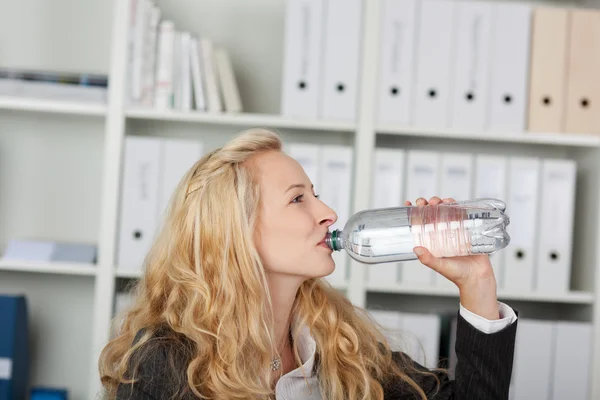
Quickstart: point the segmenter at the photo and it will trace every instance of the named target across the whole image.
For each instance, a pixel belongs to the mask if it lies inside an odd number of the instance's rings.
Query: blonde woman
[[[367,316],[322,279],[335,269],[330,250],[324,243],[325,235],[338,216],[319,199],[302,167],[283,152],[279,135],[267,130],[257,129],[244,132],[197,162],[183,178],[174,194],[166,220],[145,262],[145,273],[137,287],[137,301],[126,315],[116,337],[104,348],[99,361],[100,376],[109,398],[126,399],[337,399],[508,399],[517,318],[513,310],[497,301],[494,273],[486,255],[439,260],[421,247],[420,261],[455,283],[461,289],[456,348],[458,359],[455,380],[451,381],[443,371],[429,371],[402,353],[392,353],[384,338]],[[440,203],[440,198],[432,198],[429,203]],[[428,204],[422,198],[416,204]]]

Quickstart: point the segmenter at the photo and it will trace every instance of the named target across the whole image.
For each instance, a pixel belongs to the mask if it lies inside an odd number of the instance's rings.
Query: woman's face
[[[323,242],[329,227],[338,219],[336,213],[315,196],[312,184],[300,164],[283,152],[270,151],[253,156],[251,163],[256,173],[261,193],[260,216],[257,226],[255,241],[260,255],[268,274],[295,276],[307,279],[326,276],[333,272],[335,266],[331,255],[332,251]]]

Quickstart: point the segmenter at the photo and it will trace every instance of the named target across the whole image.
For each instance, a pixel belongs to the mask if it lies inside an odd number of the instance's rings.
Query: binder
[[[353,150],[350,146],[336,145],[323,145],[320,170],[321,174],[320,180],[322,187],[320,191],[321,200],[336,212],[338,219],[330,228],[331,231],[338,229],[342,230],[350,215],[351,197],[352,193],[351,189],[353,157]],[[342,250],[333,253],[333,257],[336,267],[333,273],[325,278],[333,285],[342,285],[346,283],[348,278],[348,257],[346,251]]]
[[[536,242],[538,222],[539,192],[540,160],[536,158],[518,157],[509,158],[509,179],[507,208],[511,209],[511,222],[507,229],[512,240],[506,249],[504,290],[512,291],[528,292],[534,289],[534,270],[536,263]]]
[[[380,326],[380,330],[387,340],[392,351],[403,351],[405,346],[403,344],[400,332],[402,328],[402,313],[395,311],[381,310],[369,309],[368,312],[376,323]]]
[[[482,2],[464,2],[457,2],[456,40],[451,95],[450,127],[455,128],[472,129],[478,131],[482,131],[486,128],[488,117],[489,78],[491,38],[492,3]]]
[[[402,313],[401,315],[403,332],[406,332],[405,339],[405,352],[414,360],[420,364],[429,368],[435,368],[438,366],[439,350],[439,341],[441,333],[441,320],[439,316],[435,314]]]
[[[551,393],[555,340],[555,323],[551,321],[521,319],[518,324],[515,346],[511,391],[511,400],[551,399]]]
[[[592,327],[590,323],[583,322],[560,321],[556,323],[556,334],[555,347],[554,368],[551,382],[553,395],[553,399],[586,399],[590,398],[589,396],[592,376],[590,375],[591,365],[592,334]]]
[[[492,37],[490,95],[490,117],[488,130],[499,131],[521,132],[525,130],[526,122],[526,111],[528,103],[528,94],[531,16],[532,8],[529,4],[509,3],[496,3],[494,7],[492,22]]]
[[[565,131],[571,133],[600,133],[600,110],[598,106],[600,99],[600,83],[597,78],[600,67],[600,12],[595,10],[586,10],[572,9],[571,16],[568,65],[567,96]]]
[[[473,156],[469,153],[441,153],[441,160],[440,190],[439,195],[443,198],[451,197],[458,201],[471,199],[473,183]],[[439,274],[435,274],[435,282],[436,286],[449,289],[455,289],[456,286],[450,281]]]
[[[479,154],[475,156],[475,173],[474,198],[494,198],[507,202],[507,177],[508,161],[506,157],[483,154]],[[499,288],[504,289],[504,266],[506,250],[504,249],[488,256],[494,269],[497,284]],[[506,210],[510,215],[511,209]]]
[[[203,151],[203,145],[200,141],[179,139],[161,139],[160,159],[159,193],[158,219],[162,220],[172,197],[179,183],[183,177],[194,164],[201,158]]]
[[[30,372],[29,361],[30,357],[29,340],[28,308],[27,299],[22,295],[1,295],[0,300],[0,342],[0,399],[13,400],[27,399],[28,393]]]
[[[323,83],[320,96],[321,103],[320,118],[325,119],[347,121],[354,121],[356,117],[358,86],[359,59],[361,42],[362,10],[363,0],[327,0],[325,4],[324,51],[323,76]]]
[[[316,193],[320,192],[321,165],[322,147],[315,144],[291,143],[289,146],[287,151],[288,155],[295,159],[303,168],[309,179],[313,185]]]
[[[539,222],[539,242],[536,273],[536,291],[552,293],[565,293],[569,291],[570,284],[574,216],[576,176],[576,163],[570,160],[546,159],[542,161],[541,184],[541,212]]]
[[[415,95],[416,99],[414,125],[421,127],[447,127],[449,123],[451,80],[453,76],[451,67],[454,54],[453,40],[455,27],[455,13],[456,3],[448,0],[422,0],[419,22],[419,29],[417,43],[416,91]]]
[[[169,109],[173,107],[172,99],[174,91],[173,81],[174,61],[175,33],[175,26],[173,21],[167,20],[163,20],[159,25],[157,53],[157,60],[154,104],[156,109]]]
[[[145,257],[151,246],[156,232],[157,222],[159,179],[160,141],[155,138],[129,136],[125,138],[123,171],[122,176],[118,250],[117,251],[117,264],[119,268],[131,270],[140,270]]]
[[[284,46],[283,55],[284,59],[282,85],[281,108],[281,114],[285,116],[314,119],[318,118],[318,109],[320,89],[322,74],[322,54],[321,43],[323,39],[323,15],[325,2],[318,0],[286,0]]]
[[[405,151],[401,149],[392,149],[376,148],[374,158],[374,172],[372,194],[372,208],[378,209],[379,208],[396,207],[404,205],[403,193],[404,185],[404,173]],[[391,262],[371,266],[367,269],[368,273],[367,280],[370,285],[377,285],[384,286],[397,283],[399,280],[399,276],[401,263]]]
[[[419,4],[418,0],[385,0],[381,9],[381,43],[379,59],[377,121],[380,125],[389,124],[410,125],[414,109],[414,81],[416,61],[415,46],[417,38]]]
[[[407,177],[406,196],[414,205],[417,198],[422,197],[427,199],[438,194],[439,186],[440,154],[436,152],[417,150],[410,150],[407,155]],[[401,280],[403,284],[413,284],[429,286],[434,284],[435,272],[428,267],[421,264],[418,260],[402,262],[401,273]]]
[[[530,79],[530,88],[527,130],[533,132],[562,132],[564,128],[565,98],[568,50],[567,46],[569,30],[569,10],[551,7],[539,7],[534,9],[533,13]]]

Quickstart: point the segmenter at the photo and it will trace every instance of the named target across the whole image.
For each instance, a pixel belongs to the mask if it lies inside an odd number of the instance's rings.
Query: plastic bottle
[[[448,257],[478,254],[491,254],[507,246],[511,239],[505,228],[511,223],[505,212],[506,206],[503,201],[495,199],[477,199],[452,203],[442,203],[438,205],[411,206],[366,210],[354,214],[347,222],[342,230],[335,230],[329,233],[326,239],[327,245],[334,251],[346,250],[351,257],[360,262],[370,264],[418,259],[413,250],[416,246],[425,246],[435,257]]]

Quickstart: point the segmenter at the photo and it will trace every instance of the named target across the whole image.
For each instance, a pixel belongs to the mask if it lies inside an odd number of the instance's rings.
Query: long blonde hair
[[[192,392],[200,398],[265,399],[273,394],[270,363],[275,353],[272,310],[265,272],[252,238],[259,211],[259,187],[246,161],[261,151],[282,151],[282,142],[274,131],[254,129],[242,133],[222,147],[204,156],[184,175],[173,196],[164,223],[145,261],[145,273],[136,286],[136,302],[119,321],[120,325],[115,336],[103,349],[99,362],[100,377],[109,397],[113,396],[119,384],[135,381],[137,369],[152,346],[152,337],[166,329],[173,341],[182,344],[176,356],[188,360],[173,384],[176,390]],[[394,363],[386,340],[364,310],[356,308],[340,293],[322,279],[311,279],[304,282],[297,293],[292,312],[300,326],[307,326],[316,343],[318,359],[316,371],[323,399],[383,399],[382,383],[397,378],[422,399],[427,397],[408,373],[418,373],[408,362]],[[293,351],[299,362],[295,339]]]

